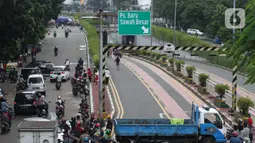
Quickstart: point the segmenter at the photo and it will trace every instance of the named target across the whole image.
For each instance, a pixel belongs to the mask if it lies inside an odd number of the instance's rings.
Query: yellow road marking
[[[140,78],[138,74],[137,75],[133,69],[132,69],[126,64],[121,61],[123,64],[124,65],[133,73],[134,73],[135,76],[140,80],[150,93],[151,95],[155,100],[160,107],[167,117],[169,120],[170,118],[170,117],[168,113],[165,109],[161,104],[153,93],[143,80]]]
[[[120,97],[117,90],[115,85],[114,84],[111,78],[110,79],[110,85],[114,95],[114,98],[116,102],[119,106],[120,118],[119,116],[120,119],[123,118],[124,114],[124,110],[121,102]]]

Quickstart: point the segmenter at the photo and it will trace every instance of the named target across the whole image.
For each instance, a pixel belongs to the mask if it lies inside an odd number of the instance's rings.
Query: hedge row
[[[194,36],[189,35],[176,30],[176,46],[209,46],[211,45],[201,40]],[[159,40],[168,42],[173,43],[174,39],[174,30],[167,28],[155,26],[153,24],[152,29],[152,34],[155,38]]]
[[[99,67],[99,49],[100,43],[98,34],[95,27],[88,22],[89,21],[84,20],[80,20],[80,24],[85,28],[87,32],[87,36],[89,45],[89,49],[91,56],[92,54],[94,65],[97,67]]]
[[[180,75],[181,73],[181,65],[186,63],[182,60],[178,60],[171,58],[168,57],[164,54],[157,53],[144,50],[140,50],[138,54],[142,57],[161,65],[162,67],[166,67],[169,71],[173,70],[173,68],[174,64],[176,68],[174,72],[177,76],[183,77],[185,75]],[[215,98],[214,103],[217,107],[222,108],[230,108],[225,102],[225,100],[222,100],[226,92],[226,90],[229,90],[229,86],[226,84],[216,84],[214,88],[215,88],[215,92],[218,94],[218,98]],[[238,108],[242,111],[237,115],[243,117],[247,117],[249,109],[249,107],[254,107],[255,105],[253,101],[250,98],[246,97],[239,97],[237,103]],[[200,73],[198,78],[199,82],[199,86],[198,91],[202,94],[206,94],[207,92],[206,83],[207,85],[207,80],[209,77],[209,75],[202,73]],[[193,79],[193,71],[196,71],[196,68],[193,66],[187,66],[186,69],[185,69],[188,75],[185,77],[185,81],[189,84],[194,84]],[[170,65],[167,64],[170,63]]]

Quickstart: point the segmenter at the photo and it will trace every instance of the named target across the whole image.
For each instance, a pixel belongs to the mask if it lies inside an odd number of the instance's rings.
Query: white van
[[[41,74],[32,74],[31,76],[30,74],[27,81],[28,87],[29,88],[36,90],[43,95],[46,96],[46,86],[43,75]]]

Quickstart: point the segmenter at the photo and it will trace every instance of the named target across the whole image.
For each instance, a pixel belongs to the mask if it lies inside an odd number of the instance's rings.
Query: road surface
[[[45,60],[52,61],[56,65],[63,65],[65,60],[65,59],[69,59],[70,63],[77,63],[78,59],[82,56],[85,60],[85,51],[80,51],[79,46],[81,45],[85,45],[84,39],[83,35],[78,28],[71,28],[72,31],[67,39],[64,36],[64,30],[58,27],[57,32],[58,35],[55,39],[53,36],[53,32],[51,35],[47,35],[42,45],[42,50],[37,56],[37,60]],[[46,99],[51,102],[49,109],[49,112],[55,112],[55,102],[58,96],[62,96],[62,99],[66,99],[66,107],[65,111],[67,120],[69,118],[77,113],[79,105],[78,104],[80,101],[80,97],[75,98],[72,94],[71,84],[70,81],[64,82],[60,90],[58,92],[55,88],[55,84],[49,82],[49,78],[46,79],[47,94]],[[20,122],[25,118],[31,117],[31,115],[26,116],[18,116],[13,120],[13,124],[11,132],[0,136],[1,140],[5,142],[12,143],[17,143],[17,127]],[[6,85],[1,86],[9,93],[8,102],[13,103],[13,94],[15,94],[13,90],[15,85],[4,84]],[[54,45],[59,47],[59,54],[56,58],[53,54]],[[75,65],[71,64],[71,71],[73,75]]]
[[[187,64],[195,66],[199,71],[209,74],[211,79],[219,83],[223,83],[228,84],[231,88],[232,77],[232,73],[229,71],[219,68],[201,63],[197,62],[190,61],[186,61]],[[244,77],[239,76],[237,81],[238,85],[238,94],[242,95],[243,96],[248,96],[255,100],[255,90],[254,85],[244,85],[244,84],[246,80]],[[150,45],[150,40],[151,39],[140,36],[137,36],[137,45]],[[112,42],[116,42],[116,41],[119,43],[121,39],[117,33],[117,40],[116,39],[116,34],[114,33],[109,35],[109,37]],[[190,55],[189,53],[181,52],[180,50],[180,56],[182,57],[187,56],[185,57],[190,57]],[[163,45],[164,43],[160,43],[156,40],[153,40],[153,45]],[[196,59],[199,59],[197,56]]]
[[[124,114],[123,118],[161,118],[163,113],[164,118],[170,117],[171,118],[175,117],[184,118],[189,118],[191,109],[191,104],[193,101],[199,105],[205,104],[187,89],[168,75],[159,69],[145,62],[134,59],[125,57],[121,59],[120,70],[116,70],[113,58],[108,58],[107,65],[110,70],[112,79],[120,97],[120,99],[124,109]]]

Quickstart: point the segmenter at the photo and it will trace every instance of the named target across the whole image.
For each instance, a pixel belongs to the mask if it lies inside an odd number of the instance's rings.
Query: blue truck
[[[115,138],[116,142],[125,143],[152,143],[150,142],[157,143],[224,143],[227,141],[225,137],[226,131],[225,123],[217,110],[206,106],[200,107],[193,103],[191,113],[191,119],[175,119],[177,118],[169,119],[114,119],[114,130]]]

